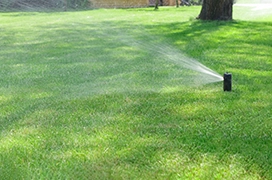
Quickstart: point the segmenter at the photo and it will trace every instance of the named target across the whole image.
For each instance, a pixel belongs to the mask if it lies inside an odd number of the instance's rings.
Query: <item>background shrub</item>
[[[42,9],[46,8],[51,9],[61,9],[59,8],[65,9],[86,8],[90,7],[90,4],[88,0],[1,0],[0,4],[0,8],[1,10],[18,9],[31,9],[35,8]]]

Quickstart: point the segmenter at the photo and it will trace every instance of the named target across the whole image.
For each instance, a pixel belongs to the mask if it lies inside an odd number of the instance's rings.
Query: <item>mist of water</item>
[[[100,59],[99,62],[103,61],[104,63],[101,71],[95,70],[97,73],[90,75],[91,80],[75,87],[69,87],[65,93],[66,94],[72,94],[75,96],[88,96],[91,94],[102,94],[126,92],[132,93],[135,92],[168,92],[177,91],[186,88],[194,88],[205,84],[219,82],[223,80],[222,76],[201,63],[195,59],[189,57],[179,49],[171,44],[173,42],[167,42],[156,35],[147,32],[143,27],[138,27],[133,29],[124,29],[117,27],[112,23],[109,22],[104,24],[104,27],[96,34],[96,38],[101,40],[101,44],[96,44],[105,49],[106,54],[100,55],[103,57],[90,57],[90,59]],[[76,90],[75,92],[70,92],[71,89]]]
[[[189,57],[183,52],[172,45],[164,41],[158,41],[159,37],[144,32],[144,30],[140,28],[140,32],[142,32],[140,39],[131,34],[127,34],[123,32],[115,32],[114,37],[115,40],[123,43],[128,46],[137,47],[141,51],[145,51],[152,54],[155,54],[159,61],[164,61],[165,63],[174,64],[182,71],[188,71],[184,75],[186,79],[194,78],[194,81],[187,81],[191,83],[186,85],[197,85],[193,82],[197,82],[196,78],[200,78],[202,80],[197,84],[205,84],[222,81],[223,77],[219,74],[201,63],[195,59]]]
[[[204,84],[221,81],[223,80],[223,77],[219,74],[216,72],[212,70],[195,59],[188,57],[183,53],[179,50],[172,46],[168,44],[169,45],[165,45],[155,48],[161,50],[157,52],[157,53],[162,55],[164,57],[166,61],[169,61],[169,63],[174,63],[178,65],[181,69],[186,69],[194,71],[200,73],[199,75],[205,76],[206,81],[199,82],[200,84]]]
[[[111,69],[118,69],[112,71],[113,74],[106,75],[106,73],[100,75],[99,79],[95,79],[89,84],[85,84],[81,88],[81,92],[95,93],[126,92],[141,92],[145,91],[160,92],[177,90],[183,88],[188,88],[202,85],[210,83],[219,82],[223,80],[222,76],[199,62],[195,59],[189,57],[170,43],[168,43],[162,40],[158,36],[148,33],[140,26],[137,30],[139,33],[132,32],[128,29],[122,29],[114,28],[114,25],[106,25],[100,31],[100,35],[97,35],[97,38],[101,38],[101,42],[104,41],[114,44],[112,50],[109,46],[104,48],[110,49],[105,57],[108,58],[109,62],[111,63],[109,67],[104,67],[106,71],[111,71]]]

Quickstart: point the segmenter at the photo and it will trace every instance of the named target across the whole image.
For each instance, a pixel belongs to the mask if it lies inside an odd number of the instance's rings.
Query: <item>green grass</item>
[[[160,8],[159,12],[152,9],[99,10],[75,12],[12,12],[0,14],[0,164],[0,179],[272,179],[272,111],[271,79],[272,57],[271,53],[272,39],[271,35],[272,17],[267,17],[261,21],[237,20],[230,22],[204,22],[193,20],[200,11],[200,7],[183,7],[178,9],[174,8]],[[168,60],[164,61],[157,56],[156,51],[149,52],[128,44],[139,41],[148,44],[152,41],[165,46],[171,46],[222,74],[226,71],[233,73],[233,92],[222,92],[222,82],[195,87],[167,82],[167,77],[178,74],[182,70]],[[239,11],[248,9],[239,7]]]

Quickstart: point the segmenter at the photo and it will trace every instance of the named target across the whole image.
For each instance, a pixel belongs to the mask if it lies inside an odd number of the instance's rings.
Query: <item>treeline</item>
[[[79,8],[87,8],[91,6],[90,1],[88,0],[0,0],[0,9],[4,10],[11,9],[35,9],[37,8],[42,9],[46,8],[51,9],[69,9],[74,8],[72,9]]]

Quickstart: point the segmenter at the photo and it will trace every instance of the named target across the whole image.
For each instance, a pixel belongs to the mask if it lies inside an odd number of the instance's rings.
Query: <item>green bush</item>
[[[190,0],[191,4],[196,5],[201,5],[203,1],[204,0],[191,0],[191,2]]]
[[[44,9],[42,8],[57,9],[62,8],[66,9],[75,8],[86,8],[90,7],[89,5],[89,1],[87,0],[2,0],[0,3],[0,8],[1,10],[16,9],[26,9],[39,8]]]

